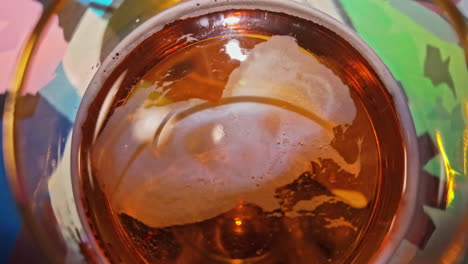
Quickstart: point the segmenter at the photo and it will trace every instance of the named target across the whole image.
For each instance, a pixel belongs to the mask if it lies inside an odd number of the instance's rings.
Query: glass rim
[[[401,198],[395,215],[387,233],[381,243],[379,250],[372,255],[372,261],[380,263],[388,261],[396,250],[410,228],[416,205],[416,198],[418,191],[417,181],[419,177],[419,160],[416,131],[413,125],[413,120],[404,96],[404,92],[380,58],[364,40],[347,26],[323,12],[296,2],[284,0],[233,0],[229,1],[211,0],[197,0],[184,2],[165,10],[146,21],[125,37],[109,54],[121,54],[117,57],[109,56],[104,60],[82,99],[73,130],[72,153],[80,152],[81,133],[80,129],[86,116],[85,112],[102,85],[112,73],[114,68],[136,47],[143,41],[160,30],[166,25],[177,20],[182,20],[205,15],[216,12],[240,9],[261,10],[289,14],[310,21],[325,27],[342,37],[361,54],[375,71],[392,97],[398,119],[400,123],[400,130],[403,141],[405,157],[404,156],[405,165]],[[80,178],[77,174],[79,167],[77,159],[71,159],[72,184],[75,200],[82,226],[83,225],[89,241],[92,241],[92,248],[97,245],[86,218],[80,187]],[[146,31],[139,31],[138,28],[151,29]]]

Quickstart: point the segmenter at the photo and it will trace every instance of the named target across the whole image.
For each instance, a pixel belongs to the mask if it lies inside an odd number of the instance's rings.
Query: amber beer
[[[131,33],[101,67],[85,96],[74,133],[76,172],[75,188],[90,235],[96,239],[99,249],[96,254],[113,263],[251,263],[292,264],[365,262],[375,258],[392,228],[402,196],[406,172],[408,141],[403,131],[407,115],[398,86],[369,48],[346,28],[317,11],[287,2],[273,1],[267,6],[238,0],[228,5],[209,1],[192,1],[157,15]]]

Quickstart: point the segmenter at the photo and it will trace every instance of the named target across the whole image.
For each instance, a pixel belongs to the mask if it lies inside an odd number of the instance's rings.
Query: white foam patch
[[[203,27],[209,27],[210,23],[211,22],[207,19],[209,18],[204,17],[199,20],[199,25]]]
[[[196,38],[194,38],[192,33],[188,34],[182,36],[176,40],[176,44],[177,43],[181,41],[186,42],[196,42],[200,40]]]
[[[335,125],[340,124],[351,123],[356,115],[356,110],[348,88],[334,72],[322,64],[314,57],[305,53],[297,44],[295,38],[288,36],[274,36],[267,41],[256,45],[247,59],[237,69],[232,72],[224,93],[225,97],[246,95],[253,96],[263,96],[280,99],[312,111],[322,118],[330,121]]]
[[[232,40],[231,40],[226,44],[225,49],[226,52],[231,58],[232,59],[236,60],[243,61],[247,58],[247,55],[245,55],[240,47],[240,44],[238,40],[234,39]]]
[[[138,89],[125,106],[117,109],[98,139],[93,151],[93,159],[101,185],[108,196],[114,209],[121,213],[125,213],[153,227],[162,227],[187,224],[207,220],[232,209],[242,202],[253,203],[268,211],[280,208],[278,200],[273,197],[276,189],[292,182],[302,173],[310,169],[310,161],[320,158],[332,158],[342,167],[355,167],[346,163],[333,148],[327,147],[333,138],[332,133],[307,117],[285,108],[260,101],[229,103],[195,112],[175,122],[168,122],[157,144],[152,144],[154,134],[165,117],[201,103],[201,100],[191,100],[159,107],[143,108],[143,103],[151,89]],[[248,57],[231,75],[223,95],[224,99],[235,96],[253,96],[286,101],[315,113],[323,119],[336,125],[353,122],[356,111],[348,89],[333,73],[313,57],[300,50],[294,39],[290,37],[274,37],[253,49]],[[299,209],[306,210],[308,204],[303,202]]]

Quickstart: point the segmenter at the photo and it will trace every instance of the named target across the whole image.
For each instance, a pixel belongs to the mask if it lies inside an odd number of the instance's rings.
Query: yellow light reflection
[[[456,184],[455,186],[455,181],[454,177],[456,173],[457,172],[451,168],[450,162],[446,153],[445,150],[440,133],[439,131],[436,131],[436,140],[444,166],[446,178],[446,187],[447,193],[446,202],[446,206],[449,207],[453,201],[455,197],[455,193],[454,191]]]
[[[463,153],[464,157],[463,161],[464,165],[464,174],[465,176],[468,175],[468,102],[466,102],[465,105],[465,127],[463,141]]]
[[[242,220],[239,218],[235,218],[235,223],[237,226],[241,226],[242,224]]]

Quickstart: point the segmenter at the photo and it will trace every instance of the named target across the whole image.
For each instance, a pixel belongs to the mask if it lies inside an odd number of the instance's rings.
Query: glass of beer
[[[10,182],[24,217],[51,262],[194,264],[220,263],[310,264],[317,263],[458,263],[463,260],[468,240],[468,76],[465,2],[372,1],[204,0],[175,1],[165,0],[116,1],[43,1],[43,13],[22,51],[4,109],[4,154]],[[41,84],[35,77],[53,64],[53,76]]]

